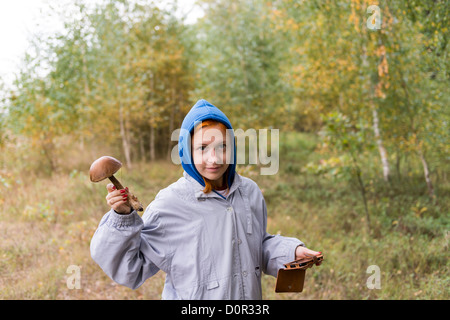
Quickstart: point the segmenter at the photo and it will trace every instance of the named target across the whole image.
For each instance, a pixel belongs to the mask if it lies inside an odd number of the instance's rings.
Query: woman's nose
[[[218,163],[218,159],[219,160],[217,156],[216,157],[216,152],[215,148],[211,148],[211,150],[208,154],[207,161],[207,163],[212,163],[210,164]]]

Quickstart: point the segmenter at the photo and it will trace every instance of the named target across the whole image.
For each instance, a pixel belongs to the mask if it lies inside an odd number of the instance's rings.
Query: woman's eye
[[[208,146],[204,145],[206,146],[201,146],[197,147],[196,151],[197,150],[199,151],[203,151],[207,150]],[[226,149],[226,144],[222,144],[224,145],[217,146],[216,149],[217,150],[222,150]]]

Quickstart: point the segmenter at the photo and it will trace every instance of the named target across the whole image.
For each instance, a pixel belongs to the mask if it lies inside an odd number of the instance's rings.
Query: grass
[[[255,166],[239,166],[237,171],[256,181],[264,193],[268,208],[268,232],[298,237],[310,248],[324,253],[325,263],[306,272],[305,288],[302,293],[278,294],[274,292],[275,278],[263,275],[263,299],[449,299],[450,276],[449,263],[450,220],[449,215],[449,182],[441,180],[438,188],[439,200],[437,204],[428,198],[419,168],[410,175],[405,174],[402,182],[386,186],[371,169],[374,165],[360,166],[370,172],[364,172],[367,183],[371,224],[368,230],[361,198],[351,179],[340,179],[306,172],[302,169],[307,163],[328,156],[315,151],[316,137],[304,134],[290,134],[280,136],[280,169],[277,175],[263,177]],[[165,276],[161,271],[136,291],[113,283],[91,259],[89,249],[90,240],[102,216],[108,209],[104,199],[106,182],[90,183],[86,169],[55,173],[51,176],[26,175],[4,170],[0,171],[0,299],[160,299]],[[137,164],[132,171],[122,169],[117,177],[135,193],[146,206],[160,189],[177,180],[182,174],[182,167],[163,162]],[[81,289],[69,289],[67,268],[72,265],[80,267]],[[379,266],[381,289],[367,289],[367,280],[372,274],[366,272],[370,265]]]

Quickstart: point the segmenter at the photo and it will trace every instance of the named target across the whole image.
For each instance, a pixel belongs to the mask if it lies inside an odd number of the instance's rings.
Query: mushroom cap
[[[122,163],[118,160],[112,157],[108,156],[103,156],[93,162],[90,168],[90,180],[93,182],[98,182],[103,180],[112,176],[122,167]]]

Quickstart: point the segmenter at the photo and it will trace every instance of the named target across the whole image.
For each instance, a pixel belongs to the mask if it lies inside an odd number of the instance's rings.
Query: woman
[[[115,190],[112,184],[108,185],[107,203],[112,208],[102,219],[91,241],[91,255],[109,277],[118,283],[134,289],[142,285],[144,281],[162,269],[166,274],[162,299],[261,299],[261,272],[275,276],[284,263],[319,253],[306,248],[300,240],[266,233],[267,217],[266,206],[262,193],[255,182],[236,173],[236,148],[231,124],[225,114],[207,101],[202,99],[195,104],[183,121],[178,146],[184,172],[183,177],[158,193],[141,218],[136,211],[132,211],[127,199],[128,189]]]

